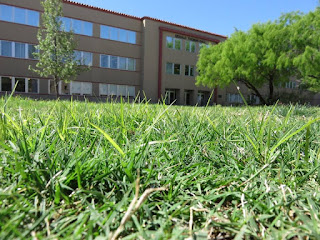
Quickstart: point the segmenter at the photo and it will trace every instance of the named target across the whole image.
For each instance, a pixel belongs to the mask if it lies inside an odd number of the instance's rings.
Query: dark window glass
[[[15,43],[15,57],[18,58],[26,58],[25,53],[25,44],[23,43]]]
[[[174,74],[176,75],[180,75],[180,64],[174,64]]]
[[[14,11],[14,22],[17,23],[24,24],[28,23],[26,21],[26,10],[21,8],[15,8]]]
[[[187,64],[185,67],[185,75],[188,76],[189,74],[189,66]]]
[[[6,21],[13,22],[13,7],[5,5],[0,5],[0,20]]]
[[[82,34],[82,21],[78,20],[72,19],[72,29],[74,32],[74,33],[78,34]]]
[[[62,25],[61,27],[63,31],[69,32],[71,28],[71,19],[63,17],[61,20],[62,21]]]
[[[38,93],[38,79],[28,79],[28,92],[31,93]]]
[[[110,67],[114,69],[117,69],[118,67],[118,57],[114,56],[110,56]]]
[[[167,48],[173,48],[173,38],[172,37],[168,37],[167,35],[166,40],[166,44]]]
[[[135,59],[133,59],[129,58],[128,61],[128,70],[133,71],[135,71]]]
[[[190,76],[194,76],[194,67],[190,66]]]
[[[119,68],[122,70],[126,70],[127,68],[126,64],[127,65],[126,63],[127,59],[127,58],[120,57],[119,60]]]
[[[110,27],[110,39],[113,40],[118,40],[118,29],[116,28]]]
[[[100,28],[100,37],[105,39],[109,39],[110,38],[109,31],[109,27],[101,25]]]
[[[15,82],[17,85],[15,89],[16,92],[25,92],[25,79],[23,78],[15,78]]]
[[[109,56],[107,55],[101,55],[100,60],[100,66],[102,67],[109,68]]]
[[[12,57],[12,42],[6,41],[1,41],[1,55],[3,56]]]
[[[119,32],[119,41],[126,42],[127,42],[127,31],[125,30],[120,29],[118,30]]]
[[[11,81],[12,79],[8,77],[2,77],[1,80],[1,90],[4,91],[12,91],[12,81]]]
[[[37,52],[37,48],[36,50],[35,45],[29,44],[28,47],[28,58],[31,59],[36,59],[33,54],[33,53]]]
[[[195,43],[195,42],[191,42],[191,52],[195,52],[195,46],[196,48]]]
[[[82,64],[81,52],[79,51],[74,51],[74,56],[75,62],[76,60],[78,64]]]
[[[92,64],[92,53],[87,52],[83,52],[83,57],[82,62],[84,65],[91,66]]]
[[[130,31],[128,33],[128,42],[134,44],[136,44],[136,32]]]
[[[174,74],[173,73],[172,69],[173,65],[172,63],[167,63],[166,66],[166,73],[170,74]]]
[[[92,36],[93,34],[93,24],[89,22],[83,21],[83,34],[88,36]]]
[[[27,24],[33,26],[39,26],[39,12],[33,11],[31,10],[27,10]]]
[[[181,40],[179,39],[174,39],[175,43],[175,49],[177,50],[181,50]]]

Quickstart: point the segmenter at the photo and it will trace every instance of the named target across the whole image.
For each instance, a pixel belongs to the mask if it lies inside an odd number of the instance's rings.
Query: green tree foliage
[[[298,69],[299,77],[302,79],[303,83],[309,90],[319,92],[320,90],[320,9],[319,6],[316,10],[305,15],[291,25],[290,42],[293,50],[289,53],[292,57],[294,66]]]
[[[217,86],[222,87],[228,86],[231,82],[240,82],[250,89],[254,94],[258,96],[263,104],[272,104],[274,101],[274,86],[279,83],[287,81],[294,71],[294,67],[287,54],[290,48],[289,39],[286,37],[290,30],[286,19],[283,18],[275,22],[269,22],[261,24],[256,24],[247,32],[237,31],[226,41],[208,48],[202,48],[197,65],[199,72],[196,83],[213,87]],[[267,84],[269,92],[267,99],[261,94],[259,88]]]
[[[42,77],[51,77],[54,81],[56,92],[56,96],[59,97],[58,85],[60,80],[66,82],[73,80],[80,72],[85,70],[87,68],[80,65],[81,63],[75,60],[74,54],[74,50],[77,45],[72,32],[61,31],[62,27],[61,17],[63,16],[61,0],[46,0],[42,2],[44,8],[44,12],[42,15],[42,23],[37,36],[39,43],[36,47],[38,51],[34,54],[39,60],[37,63],[35,68],[28,67],[33,71],[40,75]]]

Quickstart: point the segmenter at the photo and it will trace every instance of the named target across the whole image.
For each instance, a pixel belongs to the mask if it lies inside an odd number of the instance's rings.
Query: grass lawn
[[[16,98],[2,99],[0,105],[0,239],[105,239],[118,237],[124,239],[294,239],[320,239],[320,167],[320,108],[299,106],[256,107],[252,108],[242,107],[232,108],[218,106],[203,108],[142,104],[91,103],[59,101],[38,101]]]

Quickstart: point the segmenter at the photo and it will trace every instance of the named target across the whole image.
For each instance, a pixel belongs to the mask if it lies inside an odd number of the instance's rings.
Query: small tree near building
[[[29,69],[37,73],[42,77],[52,78],[54,82],[57,99],[59,96],[59,82],[61,81],[68,82],[76,78],[77,75],[81,72],[87,70],[87,67],[82,66],[80,61],[75,60],[74,51],[77,45],[72,32],[62,31],[62,23],[61,18],[63,15],[61,0],[46,0],[42,2],[44,8],[44,12],[42,15],[42,22],[39,30],[37,36],[39,43],[36,47],[37,51],[34,55],[39,60],[34,68],[30,66]]]

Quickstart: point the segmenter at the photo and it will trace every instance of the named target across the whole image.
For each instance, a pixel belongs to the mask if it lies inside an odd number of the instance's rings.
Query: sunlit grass
[[[0,103],[1,115],[0,124],[0,239],[25,239],[29,238],[70,239],[106,239],[117,229],[135,194],[135,181],[140,175],[140,193],[149,188],[167,187],[166,191],[153,192],[130,218],[120,236],[126,239],[193,239],[205,239],[209,236],[213,239],[240,239],[244,236],[248,239],[306,239],[320,239],[319,207],[320,203],[320,141],[319,108],[302,106],[248,107],[231,108],[218,106],[203,108],[127,103],[99,103],[56,101],[37,101],[18,98],[1,98]],[[191,213],[194,220],[190,223],[190,209],[196,209]]]

